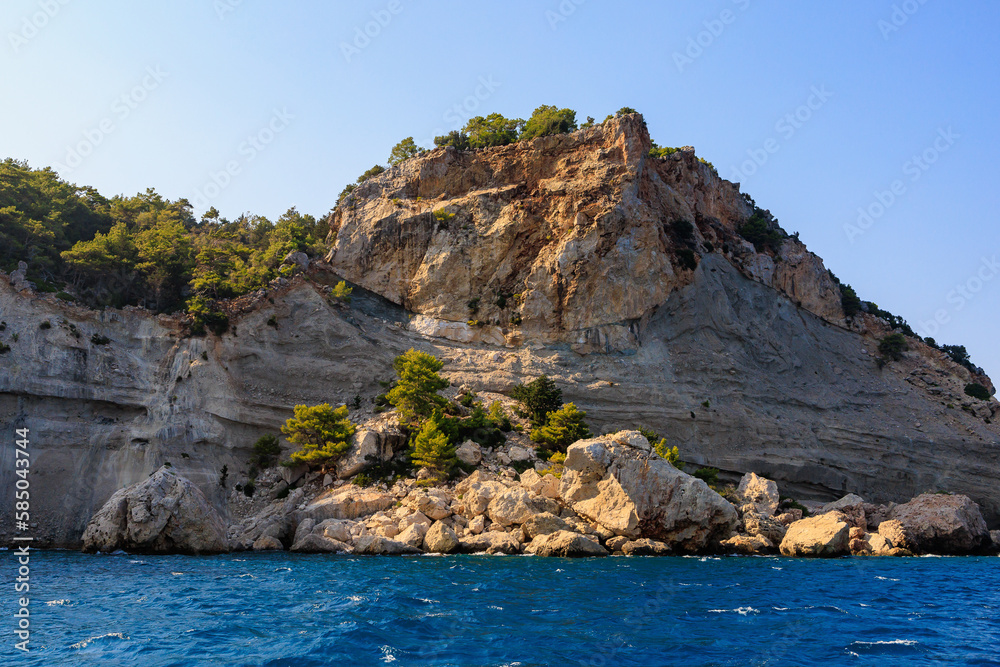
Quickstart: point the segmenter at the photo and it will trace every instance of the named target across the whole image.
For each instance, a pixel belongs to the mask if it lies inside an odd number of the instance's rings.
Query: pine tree
[[[291,455],[291,461],[324,466],[337,460],[350,448],[350,440],[356,430],[355,425],[350,422],[346,405],[334,409],[328,403],[311,407],[302,405],[295,406],[295,414],[281,429],[291,443],[301,445],[301,449]]]
[[[436,408],[443,408],[448,402],[436,392],[449,386],[449,382],[438,375],[444,364],[431,355],[411,349],[394,360],[394,367],[399,377],[397,384],[387,395],[389,402],[398,409],[403,421],[412,421],[420,417],[429,417]]]
[[[581,411],[572,403],[568,403],[558,410],[549,414],[545,425],[532,430],[531,435],[532,440],[558,451],[565,452],[568,446],[579,440],[591,437],[591,433],[584,420],[586,412]]]
[[[415,437],[410,456],[412,463],[417,466],[427,468],[432,471],[437,481],[447,479],[458,463],[454,445],[450,442],[448,438],[438,427],[436,420],[430,419],[425,422],[421,430]]]

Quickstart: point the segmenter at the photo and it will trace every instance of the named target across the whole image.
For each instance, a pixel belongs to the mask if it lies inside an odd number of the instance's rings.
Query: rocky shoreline
[[[978,506],[964,495],[924,494],[905,504],[874,505],[853,494],[825,505],[782,499],[775,482],[747,472],[736,489],[722,489],[726,497],[662,459],[640,432],[624,431],[571,444],[564,465],[516,472],[511,466],[483,465],[457,482],[429,487],[415,477],[365,487],[285,467],[260,476],[262,498],[249,516],[228,525],[195,485],[164,466],[144,481],[119,490],[92,518],[83,537],[85,551],[207,554],[240,551],[280,551],[365,555],[470,554],[531,554],[544,557],[655,556],[702,554],[777,555],[800,557],[951,555],[982,555],[1000,552],[1000,531],[989,531]],[[361,431],[351,452],[355,461],[363,447],[379,447],[379,438]]]

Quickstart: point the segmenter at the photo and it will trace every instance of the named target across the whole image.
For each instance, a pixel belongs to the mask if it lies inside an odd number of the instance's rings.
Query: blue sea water
[[[957,558],[797,560],[778,558],[613,558],[580,560],[479,556],[390,558],[269,554],[237,554],[214,557],[86,555],[69,552],[35,552],[31,564],[31,653],[15,651],[13,583],[0,598],[0,665],[62,666],[67,665],[136,666],[239,665],[305,667],[332,665],[932,665],[1000,665],[1000,558]],[[13,552],[2,552],[0,562],[10,583],[17,572]]]

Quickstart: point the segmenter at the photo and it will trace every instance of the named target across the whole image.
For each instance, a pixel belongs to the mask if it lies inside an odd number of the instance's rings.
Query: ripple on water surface
[[[40,666],[83,665],[174,667],[205,664],[278,666],[347,665],[816,665],[1000,664],[1000,560],[995,558],[794,560],[774,558],[613,558],[586,560],[477,557],[370,558],[245,554],[213,557],[89,556],[68,552],[41,552],[32,561],[32,653],[14,651],[11,640],[0,646],[0,664]],[[0,611],[8,619],[14,610],[12,596],[2,596]]]

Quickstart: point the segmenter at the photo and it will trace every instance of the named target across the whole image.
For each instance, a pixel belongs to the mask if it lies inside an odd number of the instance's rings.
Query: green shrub
[[[532,382],[515,386],[511,392],[511,397],[518,401],[525,407],[528,416],[533,426],[540,427],[546,423],[549,413],[560,409],[562,402],[562,392],[551,379],[543,375]]]
[[[694,226],[692,222],[679,218],[671,222],[670,226],[676,237],[682,241],[687,242],[694,239]]]
[[[677,446],[669,447],[666,439],[662,438],[654,446],[655,450],[659,456],[667,461],[676,468],[681,468],[679,456],[679,449]]]
[[[488,420],[493,423],[496,428],[503,432],[508,432],[512,430],[512,424],[510,419],[499,400],[495,400],[490,405],[488,413]]]
[[[335,285],[331,291],[330,296],[332,299],[346,303],[350,303],[353,290],[354,289],[347,286],[346,281],[342,280]]]
[[[95,345],[102,346],[109,344],[112,341],[107,337],[96,333],[91,336],[91,343]]]
[[[514,326],[520,326],[523,321],[522,317],[520,313],[514,312],[510,317],[510,324]]]
[[[260,437],[253,446],[253,453],[250,460],[251,465],[260,468],[269,468],[276,464],[281,452],[279,441],[277,437],[271,433]]]
[[[638,113],[638,111],[633,108],[625,106],[621,108],[615,113],[615,117],[619,118],[625,115],[629,115]]]
[[[460,405],[467,408],[471,408],[476,400],[476,394],[469,389],[461,394],[456,399]]]
[[[242,491],[246,497],[253,497],[256,488],[254,479],[249,479],[242,487]]]
[[[841,302],[843,311],[846,317],[850,318],[857,314],[861,309],[862,303],[855,290],[850,285],[841,283],[839,286],[841,294]]]
[[[695,477],[704,481],[711,487],[718,483],[718,475],[720,471],[716,468],[710,467],[703,467],[698,469],[694,473],[694,477]]]
[[[10,352],[11,350],[10,346],[2,342],[0,342],[0,354],[6,354]]]
[[[47,320],[42,322],[38,327],[42,330],[46,330],[51,329],[52,326],[50,321]]]
[[[965,386],[965,393],[969,396],[980,400],[987,401],[990,399],[990,394],[988,389],[984,385],[977,383],[970,383]]]
[[[277,319],[275,315],[273,315],[267,320],[266,325],[271,327],[273,328],[277,328],[278,324]]]
[[[224,465],[220,471],[219,484],[221,488],[226,488],[228,476],[228,465]]]
[[[694,251],[688,248],[680,248],[677,252],[679,263],[682,268],[693,271],[697,268],[698,264]]]
[[[570,445],[579,440],[588,438],[592,435],[584,420],[586,412],[581,411],[572,403],[568,403],[558,410],[550,412],[545,425],[532,430],[531,437],[533,441],[547,446],[550,450],[565,452]]]
[[[654,142],[651,149],[649,152],[649,156],[655,158],[665,158],[681,150],[677,147],[659,147]]]
[[[451,146],[459,150],[465,151],[470,149],[469,137],[463,132],[457,131],[452,131],[447,135],[435,137],[434,142],[436,146]]]
[[[448,212],[444,208],[433,211],[433,215],[436,220],[441,223],[446,223],[450,221],[455,217],[455,213]]]
[[[294,417],[288,420],[281,430],[290,442],[301,446],[300,450],[291,455],[291,462],[325,466],[336,461],[350,448],[350,440],[357,428],[350,422],[346,405],[335,409],[325,403],[316,406],[296,405],[294,411]]]
[[[754,245],[758,252],[769,250],[777,252],[787,235],[781,230],[777,220],[767,211],[756,207],[750,218],[738,228],[739,234]]]
[[[419,417],[429,417],[435,409],[442,409],[447,405],[448,401],[436,393],[441,390],[448,387],[450,383],[438,374],[445,364],[429,354],[411,349],[395,359],[393,364],[398,376],[397,384],[387,393],[388,400],[399,412],[403,421],[412,421]]]
[[[909,349],[909,346],[905,336],[899,332],[885,336],[879,343],[879,351],[883,359],[887,361],[900,361],[904,355],[903,353]]]
[[[76,297],[64,291],[59,291],[55,296],[59,299],[69,302],[73,302],[76,301]]]

